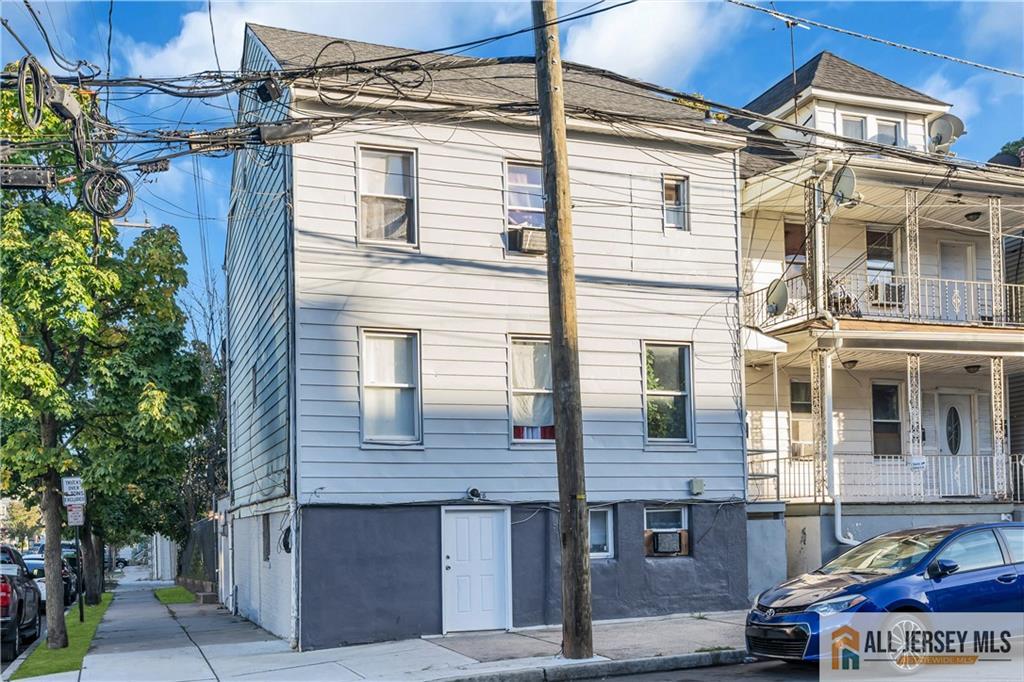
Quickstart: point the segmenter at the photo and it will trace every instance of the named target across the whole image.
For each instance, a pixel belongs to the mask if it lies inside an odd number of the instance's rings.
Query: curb
[[[33,642],[17,657],[13,660],[3,672],[3,680],[9,680],[32,652],[46,640],[45,635],[41,635]]]
[[[516,670],[491,671],[443,678],[443,682],[559,682],[599,677],[611,677],[623,675],[660,672],[743,663],[747,655],[745,649],[728,649],[719,651],[632,659],[599,661],[573,664],[552,665]]]

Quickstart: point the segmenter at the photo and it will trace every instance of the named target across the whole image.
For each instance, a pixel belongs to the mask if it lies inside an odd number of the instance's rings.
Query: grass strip
[[[80,670],[82,662],[90,646],[98,626],[105,612],[112,602],[113,596],[112,592],[106,592],[102,595],[101,604],[85,607],[85,622],[79,622],[79,609],[75,604],[64,614],[69,644],[65,649],[49,649],[45,641],[39,644],[32,653],[15,672],[11,679],[15,680],[37,676],[70,671]]]
[[[194,594],[182,586],[175,586],[173,587],[162,588],[154,590],[154,594],[159,601],[165,605],[191,603],[194,603],[196,598]]]

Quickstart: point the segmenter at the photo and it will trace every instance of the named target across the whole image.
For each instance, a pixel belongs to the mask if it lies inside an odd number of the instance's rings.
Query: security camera
[[[484,496],[479,489],[474,487],[470,487],[466,492],[467,497],[474,500],[479,500]]]

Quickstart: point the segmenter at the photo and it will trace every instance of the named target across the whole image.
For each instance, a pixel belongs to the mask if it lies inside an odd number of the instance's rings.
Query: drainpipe
[[[834,452],[833,413],[832,360],[834,351],[830,351],[824,358],[825,367],[823,372],[824,392],[824,401],[823,412],[827,415],[826,422],[826,434],[827,475],[829,486],[829,491],[833,500],[834,510],[834,535],[837,542],[841,545],[855,545],[860,544],[848,533],[845,537],[842,532],[842,503],[837,479]]]

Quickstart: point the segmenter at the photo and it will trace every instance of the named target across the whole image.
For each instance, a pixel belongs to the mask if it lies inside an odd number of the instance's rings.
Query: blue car
[[[856,546],[815,571],[796,577],[759,594],[746,620],[746,648],[753,657],[814,662],[819,658],[819,618],[825,615],[860,612],[1024,612],[1024,523],[1010,522],[906,529],[879,535]]]

